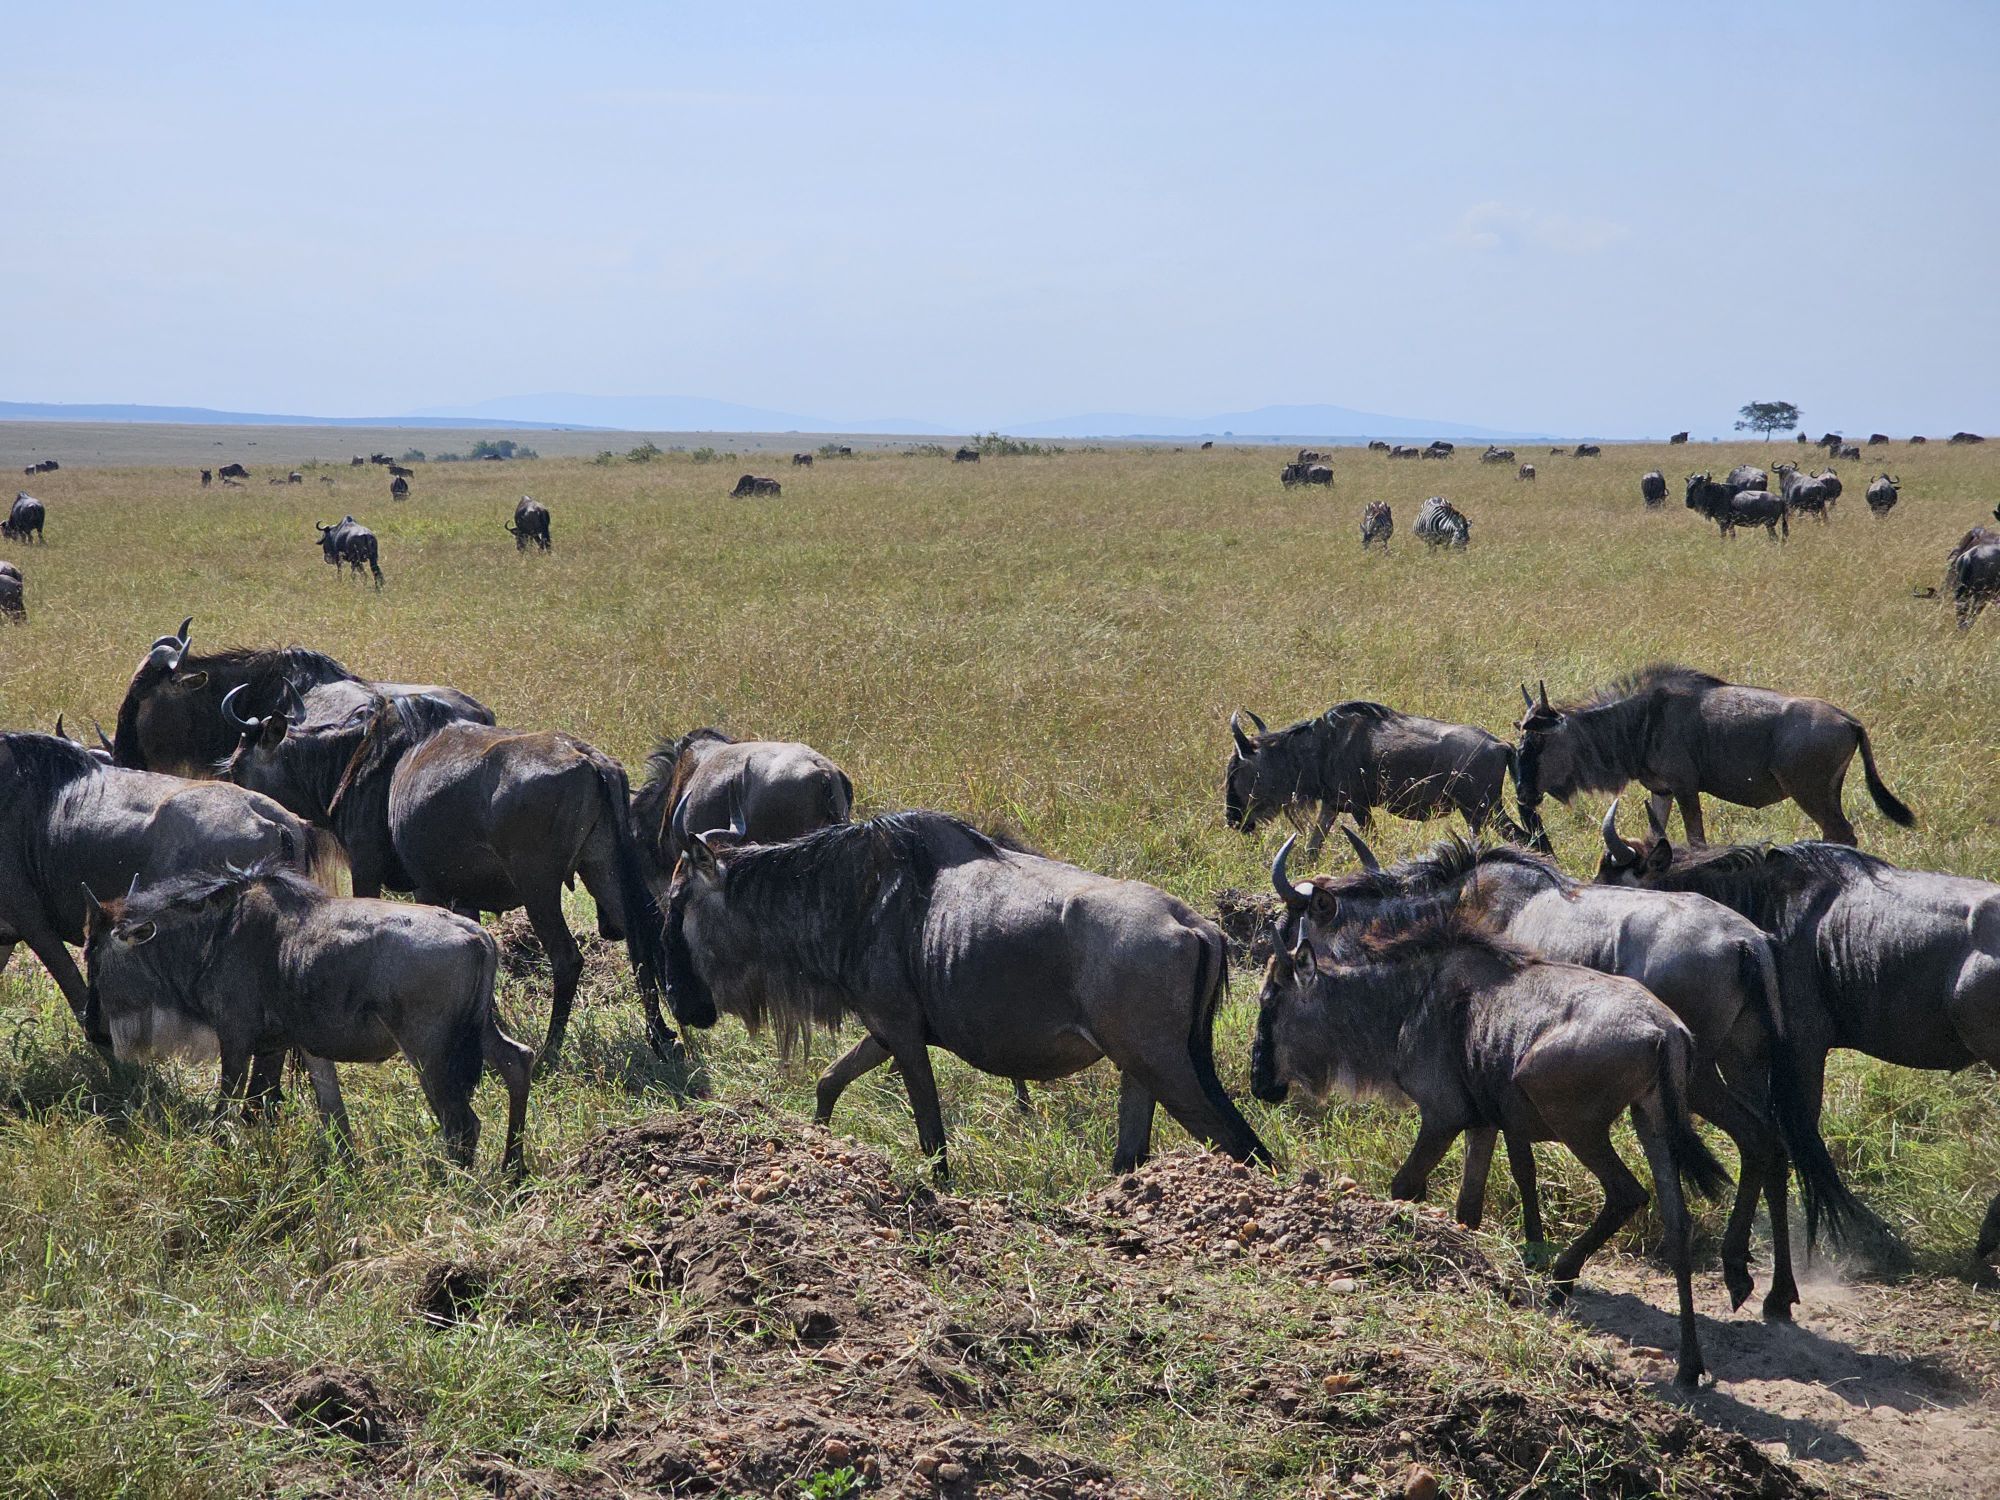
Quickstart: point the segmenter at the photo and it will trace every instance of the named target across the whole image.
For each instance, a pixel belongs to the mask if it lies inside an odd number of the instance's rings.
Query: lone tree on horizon
[[[1740,419],[1734,423],[1735,430],[1753,430],[1763,433],[1766,441],[1770,441],[1771,433],[1778,430],[1790,430],[1799,426],[1800,414],[1799,408],[1791,402],[1752,402],[1740,408]]]

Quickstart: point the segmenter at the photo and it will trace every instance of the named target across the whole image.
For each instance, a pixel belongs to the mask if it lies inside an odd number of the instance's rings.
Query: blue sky
[[[1904,432],[2000,425],[2000,176],[2000,7],[1989,5],[842,5],[405,6],[10,6],[8,86],[0,94],[0,399],[177,403],[337,415],[391,413],[539,391],[696,395],[834,417],[914,416],[967,428],[1099,409],[1188,415],[1312,401],[1519,429],[1588,433],[1720,432],[1745,399],[1793,399],[1811,424]]]

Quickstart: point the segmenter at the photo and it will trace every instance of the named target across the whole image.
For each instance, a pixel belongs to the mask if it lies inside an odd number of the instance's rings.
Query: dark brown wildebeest
[[[0,525],[0,537],[15,540],[45,542],[44,530],[46,510],[43,501],[18,491],[7,517]]]
[[[303,475],[301,471],[294,470],[289,472],[286,477],[285,484],[303,484]]]
[[[1579,458],[1592,457],[1592,458],[1601,456],[1601,449],[1598,445],[1590,443],[1579,443],[1573,451],[1573,456]]]
[[[1818,1113],[1825,1055],[1833,1047],[1855,1050],[1901,1067],[1956,1071],[1978,1061],[2000,1065],[2000,885],[1951,875],[1901,869],[1858,851],[1818,842],[1675,853],[1657,828],[1646,850],[1623,844],[1607,848],[1597,879],[1700,894],[1738,911],[1773,937],[1792,1044],[1804,1067],[1808,1104]],[[2000,1248],[2000,1197],[1994,1198],[1985,1215],[1972,1258],[1979,1268]]]
[[[1914,435],[1907,441],[1912,445],[1920,445],[1927,444],[1928,439],[1921,435]]]
[[[827,826],[848,822],[852,812],[853,786],[845,771],[817,750],[800,742],[736,740],[714,727],[704,727],[659,745],[649,757],[647,779],[632,800],[632,817],[639,844],[653,867],[651,875],[664,888],[693,833],[740,827],[748,840],[759,843],[782,843]]]
[[[392,479],[390,493],[392,500],[399,501],[407,499],[410,492],[409,479],[399,476]]]
[[[1414,534],[1432,548],[1443,547],[1462,550],[1469,546],[1471,527],[1469,519],[1446,499],[1438,495],[1425,500],[1420,509],[1414,528]]]
[[[792,455],[791,463],[795,467],[812,467],[814,460],[814,455],[809,452],[797,452]]]
[[[1379,544],[1386,552],[1393,534],[1394,528],[1393,512],[1387,501],[1373,501],[1367,505],[1362,516],[1360,529],[1362,546],[1365,552],[1371,545]]]
[[[92,1037],[125,1063],[220,1056],[222,1111],[234,1111],[244,1095],[252,1059],[296,1049],[304,1056],[320,1110],[345,1146],[352,1138],[334,1064],[384,1061],[401,1051],[414,1067],[453,1161],[470,1166],[481,1127],[469,1101],[486,1065],[500,1075],[510,1095],[503,1167],[519,1175],[533,1053],[499,1029],[494,993],[498,946],[477,923],[436,908],[332,896],[277,863],[243,869],[183,875],[104,904],[87,895],[86,944]]]
[[[1838,446],[1831,456],[1841,460],[1859,461],[1862,456],[1861,448],[1856,445],[1844,444]]]
[[[1535,480],[1537,471],[1534,465],[1523,462],[1517,472],[1517,480],[1531,482]]]
[[[1763,526],[1774,543],[1789,536],[1788,508],[1783,498],[1760,489],[1736,492],[1728,484],[1712,480],[1707,473],[1689,475],[1686,479],[1686,507],[1717,523],[1720,539],[1731,539],[1739,526]]]
[[[372,571],[377,590],[383,586],[383,574],[379,567],[377,539],[372,532],[349,515],[340,522],[330,526],[323,523],[314,523],[320,534],[318,543],[323,553],[323,561],[339,570],[343,563],[359,577],[364,567]]]
[[[853,1015],[867,1035],[818,1080],[817,1117],[824,1125],[847,1084],[892,1058],[899,1065],[916,1116],[920,1146],[941,1181],[948,1176],[945,1133],[928,1048],[941,1047],[982,1071],[1013,1079],[1049,1080],[1071,1075],[1106,1057],[1122,1074],[1113,1171],[1128,1171],[1148,1157],[1156,1103],[1193,1135],[1241,1160],[1269,1161],[1269,1153],[1223,1090],[1213,1063],[1213,1022],[1225,985],[1227,950],[1220,930],[1175,898],[1142,883],[1110,878],[1002,846],[957,819],[920,810],[827,828],[786,844],[739,845],[735,832],[696,833],[675,872],[668,902],[668,996],[687,1025],[708,1025],[724,1010],[755,1026],[774,1020],[783,1042]]]
[[[1214,445],[1213,440],[1206,440],[1199,445],[1201,451],[1209,451],[1213,449]]]
[[[1476,833],[1493,817],[1507,833],[1520,832],[1507,817],[1501,802],[1514,760],[1510,746],[1479,728],[1404,714],[1380,704],[1360,700],[1338,703],[1321,715],[1272,732],[1256,713],[1245,711],[1258,732],[1253,736],[1243,729],[1241,714],[1231,716],[1232,750],[1224,771],[1225,824],[1249,835],[1265,819],[1282,816],[1308,829],[1309,848],[1316,853],[1333,821],[1347,813],[1365,828],[1377,806],[1400,818],[1417,821],[1458,813]]]
[[[1843,1238],[1856,1226],[1876,1227],[1840,1179],[1817,1128],[1817,1107],[1807,1102],[1799,1060],[1791,1054],[1773,956],[1765,934],[1745,918],[1704,898],[1580,884],[1543,859],[1510,846],[1484,847],[1454,839],[1422,858],[1383,870],[1356,833],[1342,827],[1364,862],[1363,873],[1293,883],[1282,850],[1271,871],[1282,906],[1273,950],[1289,953],[1303,936],[1316,952],[1326,952],[1342,930],[1370,920],[1386,902],[1418,919],[1448,911],[1477,916],[1511,940],[1551,960],[1621,975],[1644,985],[1687,1026],[1694,1043],[1689,1089],[1690,1107],[1730,1135],[1744,1164],[1722,1245],[1724,1275],[1735,1307],[1751,1293],[1750,1235],[1760,1193],[1769,1201],[1773,1231],[1773,1274],[1764,1303],[1765,1316],[1785,1320],[1799,1297],[1789,1254],[1787,1153],[1800,1163],[1802,1185],[1814,1224],[1823,1212]],[[1531,1245],[1543,1240],[1532,1153],[1526,1142],[1509,1141],[1509,1157],[1522,1198],[1525,1236]],[[1466,1180],[1484,1185],[1492,1139],[1470,1141]],[[1461,1204],[1461,1213],[1476,1228],[1480,1204]],[[1615,804],[1605,828],[1615,831]]]
[[[1487,1162],[1497,1133],[1522,1142],[1558,1140],[1600,1181],[1606,1201],[1588,1228],[1556,1258],[1550,1275],[1559,1294],[1570,1292],[1586,1260],[1647,1202],[1647,1193],[1611,1144],[1611,1128],[1627,1110],[1651,1170],[1679,1295],[1680,1346],[1676,1382],[1696,1385],[1704,1371],[1692,1300],[1690,1227],[1681,1182],[1708,1196],[1727,1185],[1728,1176],[1692,1128],[1687,1106],[1693,1039],[1672,1011],[1635,980],[1546,960],[1458,912],[1410,920],[1386,911],[1319,954],[1307,943],[1273,957],[1266,971],[1252,1056],[1253,1093],[1269,1103],[1282,1102],[1294,1086],[1321,1100],[1336,1092],[1406,1100],[1419,1110],[1418,1138],[1389,1188],[1397,1199],[1422,1200],[1431,1174],[1460,1135],[1472,1134]],[[1466,1181],[1459,1198],[1462,1215],[1484,1197],[1484,1181]]]
[[[1523,821],[1540,837],[1539,800],[1548,795],[1566,803],[1579,792],[1620,792],[1635,779],[1649,792],[1652,814],[1662,825],[1677,802],[1691,843],[1705,842],[1699,794],[1758,809],[1790,798],[1836,843],[1854,844],[1854,830],[1841,808],[1841,790],[1848,766],[1858,749],[1868,792],[1879,810],[1898,826],[1914,827],[1914,815],[1881,783],[1867,730],[1856,717],[1822,700],[1735,684],[1673,664],[1654,664],[1599,690],[1581,702],[1553,708],[1542,685],[1538,702],[1522,685],[1525,707],[1516,754],[1517,790]]]
[[[1646,508],[1653,509],[1664,506],[1667,496],[1667,484],[1662,473],[1658,469],[1642,475],[1640,482],[1642,500]]]
[[[200,470],[200,483],[203,488],[210,487],[213,479],[213,475],[210,469],[205,468]]]
[[[118,892],[176,874],[278,858],[332,886],[346,864],[335,842],[269,799],[236,787],[105,766],[95,754],[66,738],[21,732],[0,734],[0,969],[17,943],[26,943],[47,969],[81,1021],[88,991],[65,945],[84,942],[83,886]]]
[[[1887,444],[1891,441],[1888,435],[1880,433],[1872,433],[1867,440],[1867,446],[1874,446]]]
[[[24,578],[18,566],[9,561],[0,560],[0,615],[14,623],[26,623],[27,615],[24,593],[25,589]]]
[[[746,473],[741,476],[731,492],[731,497],[762,496],[777,496],[781,494],[780,482],[774,478],[757,476]]]
[[[1947,440],[1951,444],[1956,445],[1975,444],[1986,441],[1982,435],[1968,431],[1957,431]]]
[[[1899,501],[1900,479],[1893,479],[1886,472],[1870,483],[1865,495],[1866,502],[1872,513],[1879,517],[1888,514]]]
[[[549,551],[552,547],[549,511],[541,504],[525,494],[517,504],[511,524],[503,523],[506,530],[515,537],[518,551],[525,551],[531,541],[542,551]]]
[[[217,471],[218,477],[225,479],[247,479],[249,472],[246,467],[238,461],[223,466]]]
[[[414,469],[398,463],[391,463],[386,466],[388,471],[393,477],[404,478],[410,478],[414,476]]]
[[[980,453],[977,448],[962,446],[955,451],[953,461],[957,463],[976,463],[980,461]]]
[[[1981,526],[1971,529],[1949,553],[1943,593],[1954,600],[1958,628],[1968,630],[1988,604],[2000,599],[2000,532]],[[2000,521],[2000,507],[1996,507],[1995,518]]]
[[[1688,431],[1684,430],[1670,436],[1669,441],[1670,445],[1679,445],[1686,444],[1689,439],[1689,435]]]

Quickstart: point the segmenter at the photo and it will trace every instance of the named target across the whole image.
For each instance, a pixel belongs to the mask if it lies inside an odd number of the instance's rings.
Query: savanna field
[[[696,1039],[692,1071],[653,1058],[621,952],[597,946],[561,1069],[534,1088],[524,1189],[496,1171],[503,1091],[488,1083],[478,1169],[449,1170],[408,1067],[344,1070],[360,1159],[331,1156],[299,1079],[277,1124],[212,1126],[213,1073],[105,1064],[25,949],[0,977],[0,1494],[170,1496],[225,1494],[1287,1495],[1444,1494],[1995,1493],[2000,1299],[1974,1285],[1963,1260],[2000,1174],[2000,1093],[1989,1070],[1919,1075],[1836,1055],[1824,1131],[1841,1169],[1914,1252],[1907,1277],[1818,1260],[1799,1317],[1837,1304],[1839,1328],[1775,1331],[1727,1308],[1713,1259],[1721,1207],[1701,1207],[1697,1290],[1719,1388],[1676,1407],[1643,1350],[1665,1337],[1645,1215],[1587,1270],[1577,1317],[1548,1315],[1523,1267],[1512,1186],[1496,1171],[1483,1234],[1379,1202],[1415,1128],[1380,1106],[1264,1107],[1246,1084],[1257,973],[1239,968],[1215,1043],[1224,1082],[1284,1166],[1275,1179],[1199,1158],[1162,1115],[1155,1145],[1170,1158],[1128,1186],[1109,1178],[1117,1088],[1108,1066],[1036,1092],[1023,1117],[1004,1083],[937,1056],[956,1180],[933,1198],[899,1079],[878,1071],[846,1094],[829,1135],[811,1128],[813,1077],[844,1041],[786,1060],[731,1019]],[[1281,449],[1083,449],[962,464],[884,446],[794,471],[787,447],[733,457],[418,464],[409,501],[393,505],[382,469],[318,464],[298,487],[264,482],[303,460],[270,432],[197,461],[250,463],[247,487],[200,489],[193,464],[65,468],[17,482],[48,503],[47,547],[0,546],[26,573],[29,625],[0,629],[0,725],[107,727],[146,644],[192,614],[195,646],[309,644],[367,676],[458,685],[512,726],[567,729],[642,771],[654,743],[700,725],[814,744],[852,774],[862,814],[922,805],[1009,827],[1059,859],[1160,885],[1213,915],[1220,889],[1264,890],[1278,831],[1225,829],[1220,784],[1234,707],[1281,725],[1354,697],[1512,735],[1523,681],[1561,702],[1652,660],[1829,699],[1859,716],[1916,829],[1888,825],[1851,773],[1845,798],[1864,847],[1897,863],[2000,880],[2000,613],[1959,634],[1935,588],[1950,545],[2000,501],[2000,446],[1865,449],[1830,522],[1726,541],[1680,502],[1683,474],[1795,458],[1796,444],[1609,445],[1596,461],[1515,445],[1541,472],[1335,449],[1333,490],[1280,488]],[[1837,1373],[1844,1348],[1881,1392],[1858,1406],[1728,1394],[1756,1350],[1782,1368],[1798,1336]],[[312,526],[351,513],[380,537],[383,591],[323,565]],[[1567,1154],[1543,1148],[1544,1200],[1560,1240],[1589,1220],[1597,1187]],[[1707,801],[1710,841],[1793,840],[1814,830],[1790,803],[1757,813]],[[515,1035],[540,1040],[548,976],[514,943],[501,1003]],[[1545,811],[1564,868],[1595,870],[1601,800]],[[1409,530],[1433,492],[1472,518],[1470,551],[1429,554]],[[555,551],[520,555],[501,527],[524,492],[551,508]],[[1370,839],[1384,859],[1421,851],[1453,829],[1379,818]],[[1360,553],[1358,518],[1378,498],[1397,513],[1389,555]],[[1861,493],[1885,467],[1904,482],[1899,508],[1878,522]],[[743,471],[780,478],[779,500],[727,498]],[[1657,466],[1670,483],[1663,510],[1641,507],[1638,476]],[[36,449],[64,457],[61,429],[34,428]],[[1448,1205],[1457,1153],[1432,1185]]]

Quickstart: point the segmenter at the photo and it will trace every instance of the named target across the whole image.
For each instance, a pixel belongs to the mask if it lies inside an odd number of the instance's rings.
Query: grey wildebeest
[[[1951,445],[1962,445],[1983,443],[1985,439],[1982,435],[1968,431],[1962,430],[1954,433],[1947,441]]]
[[[10,561],[0,560],[0,615],[14,623],[25,623],[27,618],[24,578],[18,566]]]
[[[1850,460],[1858,462],[1862,456],[1861,448],[1857,445],[1840,445],[1832,456],[1840,460]]]
[[[1735,493],[1769,489],[1769,475],[1764,469],[1748,464],[1740,464],[1731,468],[1724,482]]]
[[[1662,473],[1655,469],[1641,476],[1640,485],[1642,500],[1646,508],[1653,509],[1663,506],[1667,497],[1667,484]]]
[[[1867,440],[1867,446],[1874,446],[1888,444],[1891,440],[1888,435],[1881,433],[1872,433]]]
[[[1213,449],[1214,445],[1213,440],[1205,440],[1199,446],[1199,451],[1209,451]]]
[[[1823,524],[1827,519],[1832,504],[1825,485],[1816,477],[1801,474],[1793,464],[1781,464],[1776,467],[1781,487],[1780,494],[1789,513],[1816,515]]]
[[[1422,503],[1414,528],[1414,534],[1432,548],[1464,549],[1469,546],[1471,527],[1469,519],[1446,499],[1439,496],[1431,496]]]
[[[390,494],[392,500],[399,501],[407,499],[410,492],[409,479],[399,475],[391,479]]]
[[[782,843],[824,827],[847,822],[852,814],[853,783],[832,760],[804,743],[766,740],[739,741],[710,726],[661,743],[648,758],[648,777],[632,800],[634,832],[663,890],[692,834],[740,827],[745,838],[756,843]]]
[[[386,468],[392,477],[409,478],[414,477],[414,470],[401,464],[389,463]]]
[[[334,525],[314,523],[320,534],[317,544],[322,549],[324,562],[338,570],[345,563],[358,578],[364,567],[372,571],[376,587],[381,589],[384,577],[379,567],[377,539],[372,532],[349,515]]]
[[[1836,472],[1831,467],[1822,470],[1814,477],[1821,485],[1825,494],[1829,513],[1833,504],[1844,491],[1844,487]]]
[[[1420,1112],[1417,1139],[1390,1186],[1394,1198],[1421,1201],[1432,1173],[1456,1139],[1470,1133],[1484,1162],[1498,1133],[1513,1141],[1559,1140],[1600,1181],[1606,1201],[1587,1229],[1558,1255],[1551,1270],[1557,1293],[1567,1294],[1588,1258],[1649,1200],[1611,1142],[1611,1128],[1628,1111],[1652,1174],[1679,1294],[1679,1384],[1696,1384],[1704,1371],[1692,1303],[1690,1229],[1681,1180],[1705,1195],[1720,1191],[1728,1176],[1692,1128],[1687,1098],[1694,1047],[1686,1026],[1636,980],[1541,958],[1458,911],[1409,916],[1385,909],[1320,952],[1307,940],[1269,960],[1261,996],[1252,1060],[1253,1093],[1269,1103],[1282,1102],[1294,1086],[1320,1100],[1339,1092],[1407,1101]],[[1484,1198],[1484,1175],[1469,1173],[1459,1198],[1462,1216]]]
[[[1825,1053],[1835,1047],[1854,1050],[1902,1067],[1955,1071],[1978,1061],[2000,1066],[2000,885],[1951,875],[1902,869],[1852,849],[1820,842],[1675,852],[1657,829],[1649,847],[1607,846],[1598,879],[1704,895],[1742,914],[1773,937],[1792,1044],[1806,1071],[1807,1103],[1818,1112]],[[1972,1259],[1982,1265],[2000,1248],[2000,1195],[1986,1211]]]
[[[659,1013],[657,983],[662,967],[662,920],[630,825],[627,775],[615,760],[567,734],[522,732],[464,721],[447,704],[419,696],[386,701],[372,713],[316,723],[308,713],[272,714],[247,727],[225,772],[232,781],[257,789],[334,830],[349,854],[357,894],[374,896],[383,888],[413,892],[419,901],[468,912],[522,909],[552,965],[554,993],[542,1065],[551,1066],[559,1056],[584,961],[562,911],[562,890],[580,880],[596,904],[600,936],[625,943],[645,1008],[649,1039],[662,1055],[672,1055],[675,1042]]]
[[[470,1166],[481,1127],[469,1101],[486,1065],[502,1076],[509,1098],[503,1166],[518,1175],[533,1053],[500,1030],[493,998],[498,946],[478,924],[438,908],[332,896],[277,863],[183,876],[102,904],[87,894],[86,953],[93,1038],[124,1062],[220,1056],[222,1109],[232,1109],[244,1094],[252,1059],[295,1049],[304,1055],[318,1105],[345,1145],[351,1134],[334,1064],[382,1061],[401,1051],[414,1067],[453,1161]]]
[[[1885,472],[1870,483],[1865,494],[1865,500],[1871,512],[1878,517],[1885,516],[1895,507],[1899,500],[1900,480],[1893,478]]]
[[[1375,439],[1367,442],[1367,450],[1371,452],[1378,452],[1389,453],[1392,445],[1385,440]]]
[[[516,506],[511,524],[505,524],[505,529],[515,537],[518,551],[525,551],[531,542],[541,551],[551,551],[550,514],[545,506],[525,494]]]
[[[1522,463],[1517,472],[1517,481],[1535,481],[1537,472],[1534,464]]]
[[[814,460],[814,454],[807,452],[793,453],[791,461],[794,467],[812,467]]]
[[[1484,848],[1454,839],[1423,858],[1382,869],[1356,834],[1344,829],[1363,861],[1363,873],[1295,883],[1285,869],[1289,843],[1272,865],[1272,881],[1284,908],[1275,937],[1277,952],[1293,950],[1301,936],[1323,953],[1343,929],[1370,919],[1387,902],[1406,919],[1455,911],[1478,919],[1542,957],[1636,979],[1677,1015],[1694,1041],[1689,1086],[1690,1107],[1732,1137],[1743,1165],[1722,1245],[1723,1276],[1737,1307],[1754,1288],[1749,1266],[1751,1230],[1760,1191],[1770,1204],[1774,1272],[1763,1304],[1765,1316],[1785,1320],[1798,1297],[1790,1256],[1786,1153],[1797,1160],[1812,1220],[1824,1211],[1838,1231],[1866,1217],[1842,1182],[1817,1130],[1817,1108],[1807,1106],[1800,1066],[1791,1053],[1773,958],[1766,935],[1747,919],[1702,897],[1580,884],[1535,855],[1507,846]],[[1509,1139],[1509,1159],[1522,1198],[1525,1236],[1531,1245],[1543,1240],[1531,1147]],[[1470,1141],[1466,1181],[1485,1183],[1493,1137]],[[1480,1204],[1460,1204],[1460,1218],[1477,1228]]]
[[[1719,526],[1719,539],[1732,539],[1736,528],[1762,526],[1773,543],[1789,536],[1789,511],[1783,498],[1762,490],[1735,491],[1727,484],[1712,480],[1707,473],[1687,475],[1685,498],[1686,507],[1698,512]]]
[[[1287,488],[1302,484],[1330,486],[1334,480],[1331,468],[1323,464],[1312,464],[1297,462],[1285,465],[1281,471],[1281,481]]]
[[[301,471],[294,470],[289,472],[286,477],[285,484],[303,484],[303,475]]]
[[[1415,446],[1410,445],[1397,444],[1390,449],[1389,455],[1390,459],[1417,459],[1423,450]]]
[[[1688,431],[1683,430],[1670,436],[1669,441],[1670,445],[1678,445],[1687,444],[1689,437]]]
[[[0,537],[15,540],[45,542],[44,530],[46,509],[42,500],[18,491],[7,517],[0,525]]]
[[[1393,513],[1390,505],[1384,501],[1372,501],[1364,509],[1360,527],[1361,543],[1365,552],[1371,545],[1379,545],[1386,551],[1393,535],[1394,527]]]
[[[331,885],[345,866],[336,843],[271,800],[234,787],[106,766],[96,754],[65,738],[23,732],[0,734],[0,968],[16,943],[25,943],[40,959],[80,1019],[87,999],[86,988],[65,946],[84,942],[83,886],[120,892],[179,873],[278,858]]]
[[[1514,450],[1500,448],[1490,445],[1481,455],[1481,461],[1493,463],[1511,463],[1516,462],[1516,454]]]
[[[1881,783],[1867,731],[1858,718],[1822,700],[1735,684],[1674,664],[1655,664],[1600,689],[1580,702],[1552,708],[1544,684],[1538,701],[1522,687],[1525,704],[1516,756],[1517,793],[1524,823],[1541,837],[1538,803],[1546,795],[1566,803],[1579,792],[1620,792],[1634,780],[1647,789],[1653,815],[1664,828],[1671,806],[1678,804],[1691,843],[1705,843],[1700,793],[1756,809],[1790,798],[1836,843],[1854,844],[1854,829],[1841,808],[1841,790],[1848,766],[1858,749],[1869,794],[1882,814],[1901,827],[1915,826],[1912,813]]]
[[[1229,720],[1233,743],[1224,778],[1225,824],[1248,835],[1264,820],[1282,816],[1306,827],[1311,851],[1316,854],[1333,822],[1346,813],[1366,828],[1376,807],[1413,822],[1459,813],[1475,833],[1496,816],[1504,832],[1518,833],[1501,804],[1514,757],[1510,746],[1482,729],[1402,713],[1381,704],[1360,700],[1338,703],[1321,715],[1272,732],[1254,712],[1247,712],[1258,733],[1247,733],[1237,713]]]
[[[953,459],[954,463],[976,463],[980,461],[980,453],[977,448],[962,446],[954,452]]]
[[[1598,445],[1590,443],[1579,443],[1573,451],[1573,456],[1579,458],[1592,457],[1592,458],[1601,456],[1601,449]]]
[[[1325,456],[1317,450],[1305,449],[1301,448],[1298,452],[1296,462],[1301,465],[1307,465],[1322,462]]]
[[[1455,445],[1448,440],[1437,439],[1428,444],[1424,452],[1426,457],[1441,459],[1449,459],[1455,454]]]
[[[247,688],[235,701],[235,715],[260,717],[285,710],[298,694],[315,695],[325,717],[374,707],[374,699],[422,695],[451,705],[459,717],[488,725],[495,721],[491,712],[471,696],[446,686],[364,681],[330,656],[303,648],[255,649],[233,648],[203,653],[190,649],[191,616],[174,633],[156,639],[138,666],[122,700],[115,725],[113,752],[119,766],[205,778],[238,747],[240,727],[220,707],[233,688]]]
[[[731,492],[733,498],[752,496],[781,496],[781,486],[779,481],[774,478],[757,476],[746,473],[739,478]]]
[[[1988,604],[2000,600],[2000,533],[1982,526],[1973,528],[1954,547],[1948,558],[1943,592],[1954,601],[1958,628],[1968,630]],[[1996,519],[2000,519],[2000,507],[1996,507]]]
[[[963,822],[932,812],[907,812],[824,829],[783,845],[740,845],[734,832],[695,833],[673,876],[668,915],[668,992],[678,1017],[701,1026],[725,1010],[754,1027],[774,1020],[783,1039],[854,1016],[867,1033],[817,1083],[817,1118],[825,1124],[844,1088],[892,1057],[901,1070],[917,1122],[919,1144],[941,1181],[948,1176],[945,1133],[928,1048],[940,1046],[980,1070],[1011,1079],[1053,1080],[1108,1058],[1122,1074],[1114,1171],[1127,1171],[1148,1157],[1156,1103],[1195,1137],[1241,1160],[1269,1161],[1268,1152],[1219,1084],[1211,1052],[1214,1015],[1225,987],[1227,952],[1221,930],[1167,893],[1001,846]]]
[[[239,462],[233,462],[223,466],[217,471],[218,477],[225,479],[247,479],[249,472],[245,466]]]

